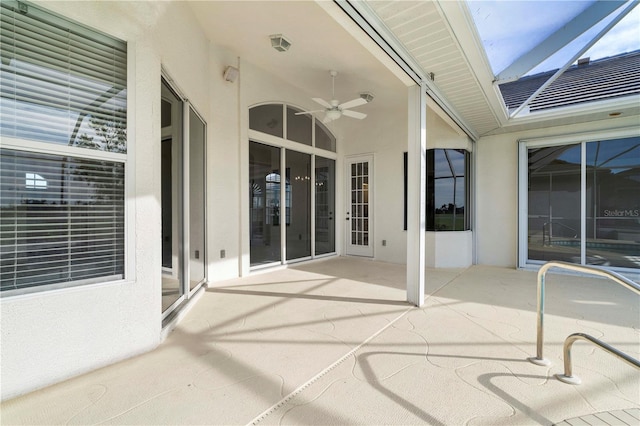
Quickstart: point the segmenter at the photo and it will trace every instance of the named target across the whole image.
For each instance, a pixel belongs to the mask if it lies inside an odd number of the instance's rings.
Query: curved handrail
[[[608,278],[618,283],[639,294],[640,294],[640,285],[617,273],[600,267],[579,265],[560,261],[551,261],[544,264],[538,272],[537,279],[537,333],[536,356],[528,359],[533,363],[539,365],[548,365],[551,363],[543,357],[544,317],[544,303],[545,281],[546,272],[553,267],[586,273],[603,277]]]
[[[578,340],[583,340],[591,342],[597,346],[638,369],[640,369],[640,361],[611,346],[606,343],[587,334],[583,333],[575,333],[570,335],[566,338],[563,346],[564,362],[564,374],[556,374],[556,377],[561,381],[571,384],[580,384],[581,380],[577,377],[573,376],[571,356],[571,349],[574,342]]]
[[[545,240],[545,235],[547,235],[548,234],[544,231],[550,226],[548,225],[552,225],[559,226],[574,232],[576,234],[570,238],[577,239],[578,237],[579,232],[575,229],[571,227],[560,222],[555,222],[551,221],[549,222],[545,222],[542,226],[543,244],[544,246]],[[550,229],[548,233],[549,245],[551,245],[551,239],[552,237]]]

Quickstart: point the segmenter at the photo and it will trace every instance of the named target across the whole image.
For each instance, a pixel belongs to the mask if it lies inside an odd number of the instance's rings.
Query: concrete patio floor
[[[1,407],[1,424],[431,424],[435,425],[518,424],[588,424],[603,424],[611,418],[627,424],[640,424],[640,372],[601,350],[581,341],[573,348],[574,372],[584,382],[577,387],[559,382],[552,374],[562,373],[562,343],[569,334],[582,331],[617,347],[635,358],[640,357],[640,297],[606,280],[548,274],[545,325],[545,356],[554,363],[548,367],[535,366],[525,359],[535,354],[536,273],[505,268],[476,266],[463,270],[427,270],[427,301],[421,309],[405,304],[405,266],[350,258],[332,258],[220,283],[208,289],[169,337],[154,351],[3,403]]]

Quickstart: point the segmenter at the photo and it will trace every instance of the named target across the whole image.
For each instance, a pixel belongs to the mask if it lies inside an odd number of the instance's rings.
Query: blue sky
[[[560,0],[550,1],[522,1],[506,0],[500,1],[468,0],[468,5],[477,27],[492,67],[493,73],[497,74],[509,65],[515,59],[535,46],[591,5],[593,1]],[[592,60],[640,49],[640,7],[636,7],[591,48],[581,56]],[[529,74],[560,68],[594,35],[612,19],[613,14],[591,30],[532,70]]]

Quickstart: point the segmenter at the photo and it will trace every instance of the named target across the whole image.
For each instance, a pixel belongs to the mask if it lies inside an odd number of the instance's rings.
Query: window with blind
[[[113,152],[126,152],[126,43],[106,36],[48,13],[29,4],[18,2],[2,1],[1,6],[1,37],[0,134],[4,137],[12,137]]]
[[[1,175],[0,194],[2,199],[0,226],[2,238],[1,289],[6,290],[83,280],[93,280],[99,277],[107,279],[123,279],[124,272],[124,167],[122,163],[77,158],[2,149],[0,153],[0,165]]]
[[[123,279],[125,275],[125,205],[126,131],[126,43],[60,17],[30,4],[3,0],[0,4],[1,19],[0,110],[0,135],[3,141],[0,157],[0,290],[6,295],[91,283]]]

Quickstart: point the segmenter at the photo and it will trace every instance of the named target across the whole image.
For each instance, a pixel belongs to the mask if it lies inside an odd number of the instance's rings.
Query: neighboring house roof
[[[574,65],[569,68],[555,81],[534,99],[529,105],[530,112],[565,106],[637,94],[640,94],[640,50],[636,51],[605,58],[579,65]],[[508,109],[513,109],[518,107],[558,70],[553,70],[547,72],[525,77],[513,82],[502,84],[499,87]]]

